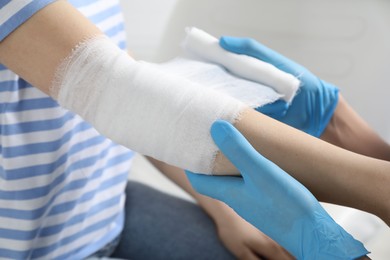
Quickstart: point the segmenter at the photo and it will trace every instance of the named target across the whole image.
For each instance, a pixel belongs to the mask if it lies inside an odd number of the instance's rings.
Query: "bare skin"
[[[0,43],[0,62],[22,77],[31,84],[35,86],[45,93],[49,95],[49,90],[58,65],[69,55],[74,47],[82,41],[93,36],[103,34],[100,30],[66,1],[61,0],[53,3],[44,8],[19,27]]]
[[[340,147],[360,154],[383,160],[390,161],[390,145],[383,140],[351,107],[341,95],[339,97],[339,101],[334,114],[321,137],[321,139]]]

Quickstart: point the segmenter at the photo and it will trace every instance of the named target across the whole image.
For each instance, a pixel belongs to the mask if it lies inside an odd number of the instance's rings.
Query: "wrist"
[[[320,137],[331,123],[337,108],[340,101],[340,98],[339,89],[335,86],[320,79],[322,86],[319,91],[322,92],[320,100],[321,100],[321,109],[319,113],[320,113],[321,117],[317,131],[318,131],[316,135],[314,136]]]
[[[340,94],[338,104],[332,118],[320,138],[323,140],[348,150],[379,159],[390,161],[390,145],[385,142],[349,105]]]
[[[231,208],[223,202],[200,194],[196,194],[195,198],[198,202],[198,203],[206,212],[213,220],[215,224],[219,227],[227,225],[231,220],[238,216],[232,208]]]

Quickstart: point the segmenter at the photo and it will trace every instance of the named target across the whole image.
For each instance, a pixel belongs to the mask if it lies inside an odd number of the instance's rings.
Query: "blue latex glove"
[[[231,52],[247,55],[261,60],[271,64],[283,71],[291,74],[297,77],[301,80],[301,88],[296,96],[290,106],[284,101],[280,100],[256,109],[259,111],[280,121],[314,136],[318,137],[323,133],[331,118],[338,102],[338,89],[334,86],[320,79],[314,75],[307,69],[252,39],[246,38],[225,37],[220,38],[220,46]]]
[[[187,175],[193,187],[199,192],[222,201],[231,207],[246,220],[277,242],[298,259],[353,259],[366,255],[368,252],[360,242],[356,240],[334,221],[327,213],[311,193],[302,185],[276,165],[258,153],[238,131],[230,124],[224,121],[217,121],[212,126],[211,133],[215,143],[226,157],[234,164],[241,173],[242,177],[200,175],[188,172]]]

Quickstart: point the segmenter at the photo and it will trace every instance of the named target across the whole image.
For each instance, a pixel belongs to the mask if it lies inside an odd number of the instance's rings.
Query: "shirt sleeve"
[[[0,0],[0,41],[1,41],[38,11],[46,6],[51,3],[55,2],[57,0]]]

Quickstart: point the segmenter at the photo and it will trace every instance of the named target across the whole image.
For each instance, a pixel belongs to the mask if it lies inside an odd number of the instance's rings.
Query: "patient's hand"
[[[232,253],[239,259],[276,259],[280,260],[289,259],[295,259],[286,250],[255,227],[243,219],[229,207],[225,203],[219,210],[218,216],[214,216],[214,220],[216,223],[218,234],[222,242],[226,247]]]

